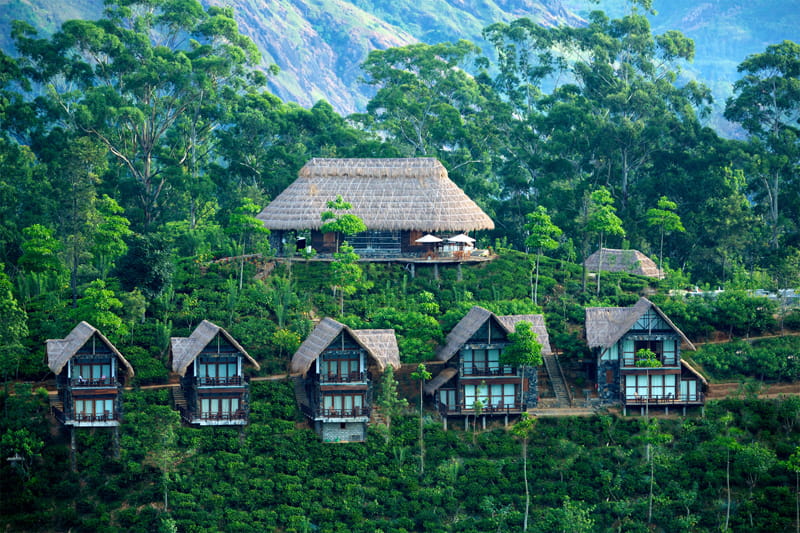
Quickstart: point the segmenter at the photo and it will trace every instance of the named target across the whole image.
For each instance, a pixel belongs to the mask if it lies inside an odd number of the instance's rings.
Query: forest
[[[71,20],[47,38],[22,22],[13,26],[16,55],[0,55],[0,372],[5,386],[0,394],[0,526],[13,531],[513,531],[783,531],[799,528],[800,396],[758,397],[761,383],[800,381],[796,339],[783,333],[800,330],[800,311],[753,293],[800,286],[800,141],[800,44],[777,42],[743,61],[724,115],[741,135],[724,139],[706,124],[711,103],[709,89],[680,75],[693,56],[693,42],[674,30],[654,36],[645,16],[650,0],[631,0],[629,13],[617,20],[595,11],[584,28],[541,28],[525,18],[484,28],[490,54],[465,41],[372,51],[361,67],[373,94],[365,112],[342,117],[324,100],[307,109],[281,100],[263,89],[272,71],[257,71],[258,49],[239,32],[230,7],[204,7],[195,0],[108,0],[102,20]],[[504,314],[544,313],[551,340],[563,360],[579,366],[590,355],[581,334],[585,306],[630,306],[646,293],[694,342],[704,345],[690,356],[711,381],[742,381],[739,392],[687,417],[578,417],[522,420],[511,427],[443,431],[434,414],[410,407],[390,430],[373,424],[366,444],[325,444],[304,424],[287,379],[253,381],[250,424],[240,429],[184,427],[167,393],[169,338],[187,335],[205,318],[225,327],[262,366],[254,378],[286,373],[289,359],[318,319],[328,315],[356,328],[394,328],[404,364],[431,361],[436,346],[473,304]],[[496,229],[475,236],[498,256],[492,262],[412,276],[398,264],[360,263],[345,292],[332,278],[332,263],[275,259],[263,225],[255,217],[311,157],[436,157],[452,178],[495,222]],[[77,431],[77,469],[69,469],[69,436],[49,418],[45,340],[61,338],[83,319],[105,333],[137,371],[126,395],[118,456],[110,453],[112,433],[101,429]],[[663,281],[610,272],[588,282],[581,262],[600,246],[642,250],[667,272]],[[724,289],[717,298],[681,296],[694,289]],[[419,467],[418,427],[425,427],[424,473]]]

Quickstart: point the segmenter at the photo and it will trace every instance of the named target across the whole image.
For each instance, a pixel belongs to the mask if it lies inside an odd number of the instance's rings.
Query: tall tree
[[[397,381],[394,376],[394,368],[389,364],[385,371],[382,379],[380,391],[376,401],[382,415],[386,422],[386,443],[388,444],[391,438],[391,427],[392,419],[399,416],[408,405],[407,399],[398,396]]]
[[[423,363],[419,363],[416,371],[411,374],[412,379],[419,382],[419,433],[420,463],[419,474],[421,477],[424,473],[425,457],[424,434],[423,401],[423,389],[424,383],[432,378],[432,374],[427,369]]]
[[[531,324],[526,321],[521,321],[516,324],[515,331],[508,335],[509,344],[501,353],[500,357],[503,364],[509,364],[517,367],[520,377],[519,394],[520,398],[520,406],[525,405],[523,386],[527,367],[534,367],[542,364],[542,346],[537,340],[537,334],[533,332]]]
[[[649,208],[646,214],[648,225],[658,227],[660,231],[659,250],[659,269],[663,270],[663,250],[664,236],[674,231],[686,232],[679,215],[675,211],[677,208],[677,204],[669,200],[666,196],[662,196],[658,201],[656,208]]]
[[[532,285],[532,293],[531,295],[533,303],[538,305],[538,293],[539,271],[540,258],[544,250],[552,250],[558,247],[558,241],[555,240],[562,234],[562,230],[553,224],[545,207],[539,206],[535,211],[527,215],[528,222],[524,228],[529,232],[525,242],[526,246],[536,251],[535,268],[535,281]]]
[[[37,38],[31,27],[17,23],[14,33],[16,45],[24,60],[24,71],[33,81],[46,85],[49,94],[67,126],[97,139],[120,164],[129,176],[132,195],[136,197],[141,227],[147,229],[161,216],[164,198],[175,184],[175,169],[189,163],[200,138],[196,128],[214,129],[222,115],[201,104],[222,97],[223,91],[239,89],[244,84],[247,66],[257,61],[259,54],[254,44],[238,32],[231,8],[215,7],[203,8],[197,0],[108,1],[104,19],[96,21],[69,20],[48,40]],[[209,113],[203,121],[194,116],[200,112]],[[188,123],[194,128],[182,128]]]
[[[346,212],[352,209],[352,204],[344,200],[341,195],[337,195],[336,199],[327,201],[326,204],[328,210],[321,213],[322,225],[320,229],[323,233],[335,233],[336,241],[335,251],[339,252],[339,240],[340,236],[347,236],[366,231],[367,227],[357,215]]]
[[[800,115],[800,44],[788,41],[771,45],[762,53],[750,55],[739,65],[738,70],[744,76],[734,84],[734,96],[728,99],[724,117],[739,124],[766,148],[767,153],[759,171],[755,175],[763,189],[759,191],[766,200],[771,228],[770,244],[775,248],[779,247],[781,231],[781,207],[780,200],[786,186],[796,187],[800,160],[800,131],[797,126]]]
[[[596,293],[599,297],[600,291],[600,283],[602,267],[603,254],[603,250],[607,236],[624,236],[625,232],[622,225],[622,221],[616,214],[616,209],[613,204],[613,199],[609,191],[605,187],[601,187],[590,194],[588,208],[587,206],[586,226],[585,228],[588,234],[592,234],[596,236],[598,240],[598,251],[599,255],[598,266],[596,277],[597,282]]]
[[[0,378],[5,380],[17,375],[18,373],[20,359],[23,354],[24,348],[22,343],[28,334],[27,314],[22,310],[12,292],[13,286],[10,280],[4,271],[4,265],[0,262],[0,353]]]

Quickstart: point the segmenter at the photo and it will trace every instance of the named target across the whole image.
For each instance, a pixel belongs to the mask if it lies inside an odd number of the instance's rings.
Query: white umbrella
[[[444,240],[431,234],[427,234],[420,238],[415,240],[415,242],[423,244],[432,244],[442,242]]]
[[[462,233],[446,239],[450,242],[469,244],[475,243],[475,239],[468,236]]]

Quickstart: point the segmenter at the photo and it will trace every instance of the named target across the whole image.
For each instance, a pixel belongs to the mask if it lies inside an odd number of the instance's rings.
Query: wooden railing
[[[75,388],[79,388],[86,387],[84,388],[101,387],[116,387],[118,384],[115,376],[103,376],[99,378],[87,378],[79,377],[70,379],[69,382],[70,387]]]
[[[622,402],[627,405],[660,405],[664,406],[688,404],[699,404],[704,403],[705,397],[703,393],[697,393],[693,394],[680,394],[676,396],[669,395],[665,397],[650,397],[642,395],[636,395],[629,397],[623,394],[622,397]]]
[[[491,367],[487,366],[469,365],[464,365],[461,370],[461,376],[513,376],[517,375],[516,369],[512,367],[502,365]]]
[[[229,377],[195,377],[195,383],[199,386],[242,386],[247,380],[241,376],[231,376]]]
[[[325,383],[350,383],[365,382],[370,378],[366,372],[351,372],[351,373],[342,375],[340,374],[320,374],[320,382]]]
[[[63,424],[70,422],[78,422],[82,423],[101,422],[118,421],[120,418],[118,412],[90,413],[78,413],[70,417],[63,410],[56,407],[52,407],[52,411],[57,420]]]
[[[519,402],[491,405],[484,406],[481,410],[481,414],[488,414],[492,415],[501,414],[515,414],[522,411],[524,406]],[[444,415],[461,414],[475,414],[476,411],[473,405],[468,407],[464,404],[449,405],[441,402],[438,406],[440,414]]]
[[[301,409],[305,415],[314,418],[344,418],[365,417],[369,417],[371,413],[371,407],[365,406],[348,409],[329,409],[311,406],[301,405]]]

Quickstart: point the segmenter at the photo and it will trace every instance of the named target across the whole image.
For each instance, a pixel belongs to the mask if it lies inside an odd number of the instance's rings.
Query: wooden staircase
[[[171,390],[172,394],[172,398],[174,406],[178,408],[182,413],[188,409],[188,403],[184,395],[183,391],[181,387],[172,387]]]
[[[571,407],[571,398],[559,362],[554,354],[543,355],[543,361],[556,399],[556,403],[555,407]]]

